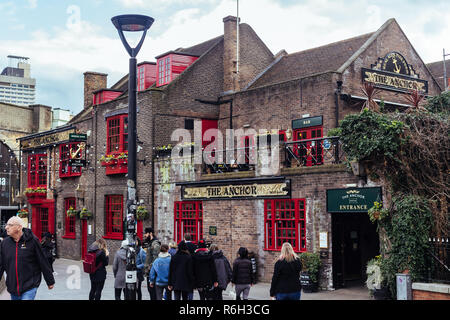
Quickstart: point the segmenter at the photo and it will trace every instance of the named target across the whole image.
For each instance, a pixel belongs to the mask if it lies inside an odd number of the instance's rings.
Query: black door
[[[379,254],[379,238],[376,229],[376,225],[372,224],[369,219],[367,213],[336,213],[332,215],[332,233],[333,267],[333,284],[335,289],[355,285],[362,285],[366,279],[366,267],[368,260]]]

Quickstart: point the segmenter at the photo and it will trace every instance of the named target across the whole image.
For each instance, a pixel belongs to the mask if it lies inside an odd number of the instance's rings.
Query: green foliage
[[[434,113],[440,113],[447,114],[447,117],[450,112],[450,90],[449,92],[445,92],[440,95],[432,97],[427,99],[427,103],[425,107],[429,112]]]
[[[318,281],[319,272],[321,264],[320,255],[317,253],[304,252],[299,255],[299,257],[302,263],[303,271],[309,272],[308,273],[310,277],[310,278],[313,283],[317,283]]]
[[[337,136],[341,136],[342,132],[342,130],[339,126],[338,128],[332,128],[328,130],[327,135],[329,137]]]
[[[401,137],[403,132],[404,126],[403,122],[392,119],[386,115],[365,109],[359,114],[347,115],[341,123],[341,140],[343,144],[344,151],[347,155],[348,159],[355,159],[356,161],[365,160],[370,160],[379,161],[386,158],[396,161],[396,155],[402,143]]]
[[[432,216],[429,201],[423,197],[412,195],[399,195],[392,198],[393,208],[393,212],[388,218],[379,221],[380,226],[384,228],[387,232],[391,246],[390,252],[386,252],[386,256],[381,265],[382,276],[386,281],[391,292],[395,297],[396,285],[396,274],[408,269],[413,281],[418,280],[425,270],[426,263],[427,249],[429,249],[429,236],[431,229]]]

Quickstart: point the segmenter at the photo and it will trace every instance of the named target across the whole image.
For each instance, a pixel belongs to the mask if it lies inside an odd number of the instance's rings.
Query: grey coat
[[[117,251],[117,252],[114,258],[113,266],[113,273],[115,278],[114,287],[115,288],[124,288],[126,287],[125,283],[126,265],[126,249],[122,248]]]
[[[224,256],[222,251],[220,250],[216,250],[218,251],[213,251],[212,256],[213,257],[216,269],[218,282],[221,289],[226,290],[227,286],[231,280],[232,278],[232,269],[230,264],[226,257]]]

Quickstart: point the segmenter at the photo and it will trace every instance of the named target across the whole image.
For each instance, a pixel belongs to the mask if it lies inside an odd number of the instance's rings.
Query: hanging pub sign
[[[299,119],[292,120],[292,128],[293,130],[298,129],[315,126],[321,126],[323,123],[323,116],[314,116],[316,117],[311,117]]]
[[[69,150],[70,155],[69,162],[70,166],[75,167],[85,167],[86,165],[86,160],[82,159],[84,152],[83,152],[86,147],[86,143],[85,142],[81,142],[74,148]]]
[[[66,131],[58,132],[40,136],[38,137],[27,139],[21,140],[21,149],[37,148],[54,144],[60,143],[64,141],[68,141],[69,139],[69,135],[75,132],[73,131],[75,130],[68,130]]]
[[[382,198],[381,187],[373,187],[369,188],[357,188],[337,189],[333,189],[327,190],[327,211],[331,213],[340,213],[363,212],[368,212],[369,209],[374,206],[374,201],[382,202]]]
[[[236,199],[281,198],[290,198],[291,193],[290,180],[286,179],[281,180],[257,181],[251,181],[247,182],[240,180],[233,183],[232,181],[211,183],[210,185],[186,184],[181,184],[181,190],[182,200],[219,200]]]
[[[408,92],[416,90],[423,94],[428,94],[428,81],[420,79],[412,66],[408,64],[404,57],[399,52],[390,52],[383,58],[379,58],[375,64],[371,65],[371,69],[365,68],[361,68],[362,76],[362,80],[365,82],[371,83],[376,87],[389,90],[404,92]]]
[[[87,141],[87,134],[76,133],[72,133],[70,134],[69,135],[69,141],[72,142]]]

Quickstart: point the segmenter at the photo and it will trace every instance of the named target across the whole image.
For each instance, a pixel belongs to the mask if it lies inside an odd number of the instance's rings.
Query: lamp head
[[[147,30],[150,28],[154,21],[152,17],[141,15],[127,14],[129,15],[121,15],[113,17],[111,20],[113,24],[117,29],[120,37],[127,51],[132,58],[136,57],[143,43]],[[136,32],[143,31],[143,34],[139,43],[135,48],[131,48],[124,36],[124,31],[129,32]]]

